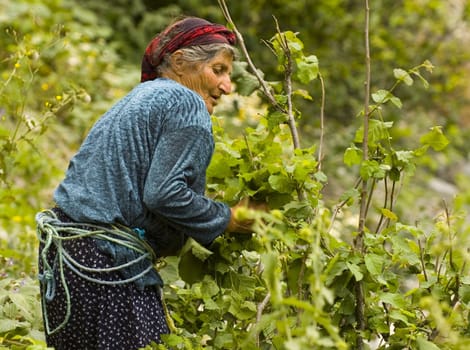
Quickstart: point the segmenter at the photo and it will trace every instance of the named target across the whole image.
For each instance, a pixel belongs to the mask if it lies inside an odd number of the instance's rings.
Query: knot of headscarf
[[[162,61],[164,56],[172,53],[182,48],[191,46],[218,43],[225,43],[230,45],[234,45],[236,41],[235,34],[223,25],[211,23],[203,19],[192,17],[177,22],[170,26],[154,38],[148,45],[142,60],[141,75],[141,82],[155,79],[157,77],[156,68]],[[160,41],[168,35],[172,35],[172,33],[177,33],[162,46]]]

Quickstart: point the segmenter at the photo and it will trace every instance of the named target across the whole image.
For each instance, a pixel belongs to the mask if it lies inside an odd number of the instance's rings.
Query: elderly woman
[[[175,254],[189,236],[202,244],[208,244],[225,231],[246,231],[247,223],[236,221],[230,207],[205,196],[205,173],[214,149],[210,115],[222,95],[230,93],[232,61],[234,56],[235,35],[225,27],[199,18],[189,17],[173,23],[149,43],[142,61],[141,82],[97,121],[77,153],[71,161],[65,177],[56,190],[54,196],[56,207],[37,215],[38,231],[41,243],[39,260],[42,301],[47,344],[57,350],[92,349],[137,349],[160,339],[160,335],[169,332],[159,293],[162,282],[153,265],[157,257]]]

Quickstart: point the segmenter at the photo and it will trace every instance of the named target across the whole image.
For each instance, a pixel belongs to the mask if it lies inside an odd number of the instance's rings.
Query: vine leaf
[[[440,126],[436,126],[432,127],[430,132],[420,138],[420,142],[424,145],[432,147],[435,151],[440,151],[444,149],[449,143],[449,141],[443,133],[442,131],[442,127]]]
[[[390,210],[386,208],[382,208],[381,211],[382,215],[383,215],[387,218],[394,221],[398,220],[398,219],[397,215]]]

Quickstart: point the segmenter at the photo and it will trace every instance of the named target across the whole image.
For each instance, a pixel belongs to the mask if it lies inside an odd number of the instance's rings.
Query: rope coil
[[[156,256],[151,246],[142,239],[143,230],[137,231],[121,225],[110,225],[109,227],[86,223],[62,222],[52,210],[41,211],[36,216],[38,239],[43,245],[39,258],[43,266],[43,273],[38,276],[41,283],[45,289],[42,305],[46,331],[49,335],[53,334],[65,327],[71,315],[71,298],[64,271],[65,266],[82,278],[91,282],[107,285],[119,285],[133,282],[141,278],[153,269],[153,264],[156,260]],[[66,241],[86,237],[93,237],[126,247],[138,253],[138,257],[120,265],[107,268],[96,268],[83,265],[71,256],[62,244]],[[51,330],[47,315],[46,302],[54,299],[57,286],[54,274],[56,270],[59,274],[59,283],[63,287],[66,299],[66,314],[63,321],[55,328]],[[88,274],[115,272],[140,263],[146,259],[150,262],[148,267],[129,278],[118,280],[110,281],[92,277]],[[56,250],[56,255],[51,267],[47,258],[49,251],[53,246]]]

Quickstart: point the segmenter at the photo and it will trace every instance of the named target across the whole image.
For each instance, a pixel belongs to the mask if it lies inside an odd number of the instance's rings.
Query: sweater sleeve
[[[184,233],[202,244],[207,244],[211,242],[226,229],[230,219],[230,209],[226,204],[214,201],[204,195],[205,181],[205,173],[211,157],[213,149],[212,135],[204,128],[196,126],[190,126],[161,134],[152,158],[152,162],[144,185],[144,203],[150,211],[165,218]]]

